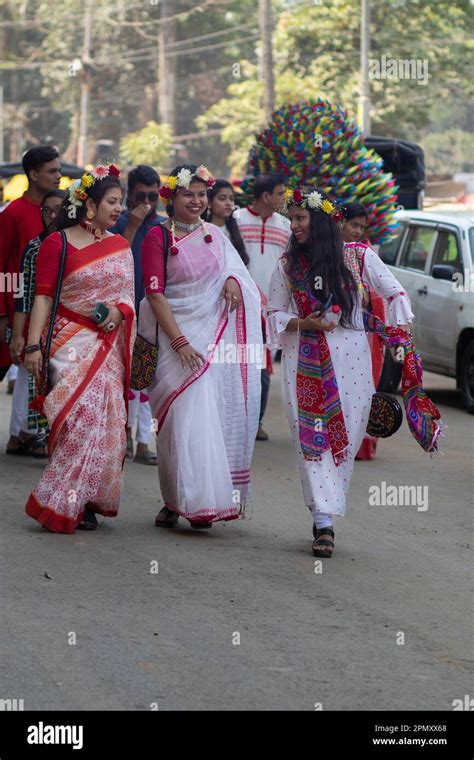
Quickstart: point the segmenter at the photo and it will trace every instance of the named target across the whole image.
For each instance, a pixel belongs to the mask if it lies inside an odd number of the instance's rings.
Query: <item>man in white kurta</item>
[[[256,178],[253,191],[254,199],[252,205],[238,211],[235,216],[250,259],[248,267],[249,273],[263,294],[265,299],[268,299],[271,276],[281,256],[285,252],[290,234],[290,224],[288,219],[276,211],[282,206],[285,188],[284,180],[279,174],[263,174]],[[262,394],[259,425],[257,440],[267,440],[268,436],[261,426],[267,402],[270,383],[270,375],[267,369],[262,369]]]

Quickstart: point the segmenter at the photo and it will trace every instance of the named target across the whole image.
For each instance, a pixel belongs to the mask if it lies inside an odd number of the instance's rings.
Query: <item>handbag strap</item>
[[[164,264],[164,288],[166,287],[167,275],[167,265],[169,249],[169,233],[167,229],[164,225],[164,223],[161,223],[160,226],[162,230],[163,234],[163,242]]]
[[[164,285],[163,292],[166,288],[167,274],[167,267],[169,248],[169,233],[167,229],[164,225],[166,223],[160,223],[158,226],[161,228],[163,236],[163,244],[164,266]],[[156,322],[155,341],[155,345],[158,346],[158,322]]]
[[[67,238],[64,230],[59,230],[62,241],[62,247],[60,264],[57,283],[50,316],[50,322],[44,352],[46,357],[49,357],[51,345],[55,319],[59,302],[61,291],[64,272],[66,258],[67,244]]]

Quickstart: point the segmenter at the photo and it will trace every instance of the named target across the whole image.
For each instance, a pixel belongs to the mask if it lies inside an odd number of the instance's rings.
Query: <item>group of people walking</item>
[[[22,200],[12,202],[0,216],[0,231],[22,215],[21,203],[36,223],[18,228],[29,235],[27,240],[11,231],[8,248],[0,249],[4,265],[28,276],[9,351],[22,372],[21,413],[11,432],[7,453],[38,439],[41,421],[47,420],[49,462],[26,504],[26,512],[51,531],[68,533],[97,527],[96,515],[115,516],[119,507],[124,460],[127,456],[145,464],[157,464],[164,506],[155,519],[157,527],[172,528],[183,517],[196,529],[210,528],[214,522],[242,517],[251,500],[250,475],[255,440],[268,440],[263,421],[270,383],[272,351],[281,350],[283,395],[303,488],[304,503],[313,516],[313,555],[330,558],[334,548],[333,515],[344,515],[355,458],[364,438],[374,387],[370,349],[363,314],[368,287],[388,302],[387,320],[407,336],[413,315],[404,289],[368,245],[343,240],[344,224],[366,212],[341,208],[321,190],[303,185],[289,189],[281,176],[269,173],[255,178],[253,204],[236,211],[233,187],[225,180],[215,180],[204,165],[180,165],[171,171],[164,185],[154,168],[140,165],[129,173],[125,212],[118,169],[114,165],[94,167],[60,197],[58,156],[41,146],[25,154],[24,165],[31,186]],[[155,373],[146,391],[129,387],[136,334],[159,351]],[[14,312],[0,306],[2,339]],[[156,458],[147,446],[151,431],[156,432]],[[159,195],[166,206],[166,217],[157,213]],[[132,430],[137,424],[137,447],[134,453]],[[361,239],[364,230],[356,228],[353,235]],[[20,248],[28,245],[21,264]],[[38,178],[51,177],[51,186]]]

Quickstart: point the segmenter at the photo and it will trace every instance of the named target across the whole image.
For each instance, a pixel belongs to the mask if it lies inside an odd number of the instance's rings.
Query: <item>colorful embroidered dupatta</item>
[[[300,336],[296,385],[297,392],[299,432],[301,448],[305,459],[319,460],[324,451],[331,450],[336,466],[340,465],[347,455],[348,439],[336,379],[326,338],[323,331],[303,331]],[[364,326],[366,330],[376,334],[391,347],[401,347],[404,352],[402,391],[409,429],[415,439],[426,452],[438,451],[438,440],[442,430],[439,411],[422,388],[422,368],[420,356],[408,335],[398,327],[387,326],[376,315],[364,313]],[[297,278],[288,280],[299,315],[304,318],[322,306],[319,300],[311,293],[304,275],[308,264],[302,260]],[[289,263],[284,261],[285,268]]]
[[[72,533],[84,514],[86,506],[103,515],[112,516],[117,514],[121,488],[121,476],[126,445],[126,407],[132,346],[135,334],[133,260],[127,241],[118,234],[79,250],[69,244],[59,307],[55,320],[50,359],[53,388],[45,399],[44,406],[50,429],[48,445],[50,460],[40,481],[28,499],[25,512],[52,531]],[[124,316],[123,324],[110,333],[102,332],[89,317],[98,301],[116,305]],[[38,258],[38,282],[41,283],[41,268],[46,269],[55,256],[54,243],[48,239],[48,254]],[[48,290],[39,285],[38,292],[47,294]]]
[[[429,398],[423,388],[422,365],[420,356],[412,341],[404,331],[397,327],[384,324],[382,320],[374,314],[364,313],[364,323],[365,329],[378,335],[386,342],[389,347],[401,347],[404,352],[401,389],[405,408],[407,421],[410,431],[415,439],[424,450],[430,453],[438,450],[438,439],[442,432],[441,417],[439,410]]]
[[[349,443],[336,378],[326,337],[324,331],[304,331],[300,333],[296,386],[298,407],[300,442],[304,458],[308,460],[319,460],[324,452],[330,449],[336,465],[340,465],[347,457]],[[306,278],[307,264],[302,260],[297,279],[288,280],[300,316],[304,318],[322,307],[321,302],[313,295],[308,287]]]

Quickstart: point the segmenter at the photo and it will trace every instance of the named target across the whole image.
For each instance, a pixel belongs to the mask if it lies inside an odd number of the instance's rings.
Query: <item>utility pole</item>
[[[169,0],[163,0],[160,4],[161,8],[160,16],[161,20],[159,28],[159,96],[158,100],[160,123],[171,125],[172,133],[175,134],[176,130],[176,75],[177,57],[167,55],[168,46],[172,45],[176,40],[176,20],[172,17],[174,12],[173,7],[174,3]]]
[[[272,0],[259,0],[259,20],[261,47],[261,74],[264,85],[264,103],[265,119],[269,121],[275,108],[275,89],[273,65],[273,50],[272,46],[273,24]]]
[[[79,131],[77,154],[77,161],[78,165],[83,166],[86,164],[88,156],[88,124],[90,97],[92,75],[91,62],[92,18],[93,0],[85,0],[84,32],[81,77],[81,97],[80,108]]]
[[[370,112],[371,108],[369,77],[370,29],[370,0],[361,0],[361,37],[360,56],[361,78],[359,104],[359,121],[364,134],[369,136],[371,128]]]

